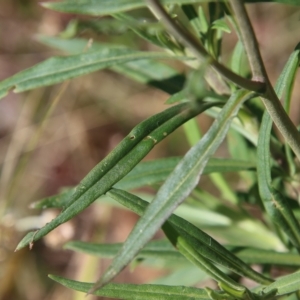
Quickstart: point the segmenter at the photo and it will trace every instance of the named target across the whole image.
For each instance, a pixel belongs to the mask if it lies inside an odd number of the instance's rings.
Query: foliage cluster
[[[17,250],[32,244],[78,214],[98,199],[116,201],[141,217],[124,244],[93,244],[74,241],[67,244],[66,248],[104,257],[114,257],[110,266],[95,285],[50,275],[52,279],[72,289],[107,297],[125,299],[298,299],[300,276],[298,271],[300,244],[299,206],[294,190],[299,190],[300,135],[288,116],[293,87],[300,58],[298,45],[290,56],[274,88],[269,81],[243,1],[216,2],[189,0],[122,0],[108,1],[80,0],[43,3],[46,8],[63,12],[108,18],[71,21],[60,37],[39,37],[43,43],[70,53],[66,56],[54,57],[0,82],[0,97],[4,97],[10,90],[21,92],[62,82],[75,77],[108,68],[143,84],[152,86],[169,94],[168,103],[170,107],[138,124],[107,157],[91,170],[78,186],[34,204],[38,209],[59,208],[62,212],[48,224],[36,231],[28,233],[17,246]],[[142,285],[108,283],[133,260],[142,263],[157,257],[172,266],[176,260],[176,272],[201,270],[198,281],[207,275],[217,282],[220,289],[199,288],[177,285],[148,284]],[[88,28],[98,31],[133,32],[139,37],[156,46],[158,51],[141,51],[122,44],[93,42],[75,37],[79,28]],[[184,157],[174,157],[142,162],[143,158],[160,142],[182,125],[191,147]],[[238,39],[227,66],[222,60],[222,41],[225,34],[234,31]],[[201,174],[208,175],[220,193],[222,200],[198,187]],[[195,117],[204,112],[214,118],[213,124],[202,138]],[[223,174],[228,172],[235,172],[247,187],[243,194],[230,186]],[[136,189],[151,185],[157,192],[152,201],[146,201]],[[227,137],[230,158],[215,157],[215,152]],[[290,274],[274,279],[271,266],[290,267]],[[261,218],[254,218],[245,208],[245,204],[250,204],[262,211]],[[186,76],[166,62],[175,60],[186,66]],[[149,242],[161,227],[167,239]],[[241,283],[241,278],[249,278],[260,285],[250,288]],[[282,135],[282,140],[272,128],[273,121]],[[254,271],[252,264],[261,264],[262,272]],[[278,1],[286,4],[299,5],[298,1]],[[213,236],[224,239],[223,246]],[[180,215],[172,214],[177,208]],[[187,285],[194,284],[192,278]],[[203,227],[211,234],[202,231]]]

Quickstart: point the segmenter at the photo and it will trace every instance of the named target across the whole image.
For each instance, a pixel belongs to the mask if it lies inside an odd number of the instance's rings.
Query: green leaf
[[[131,30],[138,35],[138,36],[151,43],[158,46],[174,52],[175,53],[182,53],[182,46],[170,37],[169,33],[165,31],[163,27],[159,28],[160,23],[148,23],[148,26],[139,26],[141,27],[133,26],[132,25]],[[122,13],[114,14],[113,13],[113,17],[123,22],[128,24],[136,22],[136,18],[134,18],[128,14]],[[150,28],[150,24],[152,25]]]
[[[284,276],[280,278],[277,278],[275,282],[269,285],[265,288],[263,290],[264,293],[268,293],[272,290],[277,289],[277,295],[282,295],[298,291],[300,290],[300,272],[295,272],[295,273]]]
[[[193,243],[193,241],[187,237],[184,233],[182,234],[174,227],[167,221],[162,228],[164,232],[173,245],[190,261],[203,270],[218,282],[222,284],[235,294],[243,294],[246,288],[236,282],[223,272],[217,268],[214,264],[218,258],[217,256],[212,263],[210,260],[206,259],[204,255],[198,251],[199,247],[204,246],[203,244]],[[203,250],[207,253],[207,251]]]
[[[100,281],[95,284],[95,289],[106,283],[116,276],[134,257],[138,252],[151,238],[179,204],[188,196],[198,183],[201,174],[209,158],[216,150],[223,140],[229,128],[232,119],[236,114],[241,104],[251,93],[239,90],[228,101],[220,114],[204,137],[195,146],[191,148],[162,186],[144,214],[140,219],[124,244],[122,250],[112,263]]]
[[[82,14],[97,16],[99,16],[117,13],[135,9],[142,8],[147,6],[144,0],[113,0],[115,1],[107,0],[96,1],[94,0],[78,0],[75,2],[71,0],[70,1],[54,2],[43,2],[42,5],[47,8],[63,12]],[[203,2],[209,2],[212,0],[161,0],[162,4],[185,4]]]
[[[185,238],[188,243],[193,244],[199,255],[203,256],[213,262],[243,276],[249,277],[256,281],[263,283],[271,283],[270,279],[265,277],[254,271],[247,265],[227,250],[210,236],[192,224],[176,215],[172,214],[166,223],[171,224],[179,234]],[[112,189],[106,194],[115,200],[139,215],[143,216],[148,203],[136,196],[124,191],[115,189]]]
[[[214,29],[226,32],[227,33],[231,33],[231,30],[228,25],[224,19],[219,19],[214,21],[211,28]]]
[[[283,88],[286,90],[286,96],[285,96],[283,105],[284,105],[286,111],[288,112],[290,111],[290,107],[291,95],[295,81],[295,78],[297,70],[299,66],[300,60],[300,43],[298,43],[293,52],[290,56],[288,62],[287,62],[282,75],[281,75]]]
[[[282,252],[277,252],[272,250],[268,250],[252,248],[241,248],[230,247],[229,250],[233,252],[238,257],[248,264],[257,264],[281,266],[288,266],[296,268],[300,266],[300,257],[298,253]],[[185,261],[186,259],[176,250],[171,245],[167,240],[150,241],[139,253],[135,259],[159,258],[168,261],[181,260]],[[122,247],[122,243],[112,244],[101,244],[78,241],[71,241],[64,245],[64,248],[67,249],[91,255],[107,258],[113,258]]]
[[[137,60],[110,67],[112,70],[141,83],[147,84],[160,89],[170,94],[178,93],[183,87],[185,80],[185,76],[178,73],[178,71],[171,67],[161,62],[150,59],[144,59],[140,60]],[[87,45],[87,40],[81,39],[76,39],[68,40],[52,37],[38,36],[39,41],[47,45],[71,54],[80,54]],[[123,46],[112,44],[94,42],[91,47],[92,51],[118,48],[129,49]]]
[[[270,140],[272,124],[272,120],[268,112],[265,112],[263,117],[259,134],[257,150],[257,155],[258,159],[257,168],[259,191],[262,200],[265,208],[272,221],[285,233],[296,248],[300,251],[300,227],[299,223],[295,217],[293,212],[285,198],[277,191],[276,191],[272,185],[270,158]],[[275,91],[280,99],[285,89],[291,85],[295,78],[295,63],[298,67],[299,62],[298,59],[289,59],[275,86]],[[293,53],[291,57],[293,58]]]
[[[53,196],[47,197],[39,201],[35,202],[30,205],[30,208],[37,209],[59,208],[63,208],[68,202],[71,196],[74,194],[75,190],[74,188],[65,188],[58,194]]]
[[[101,289],[92,293],[98,296],[108,297],[112,298],[128,300],[191,300],[195,299],[210,300],[205,290],[191,287],[181,286],[172,286],[145,284],[141,285],[127,284],[109,284]],[[93,283],[85,283],[72,280],[53,275],[49,275],[49,277],[59,283],[68,288],[86,293],[90,291],[93,286]]]
[[[190,263],[188,264],[190,265],[181,268],[172,270],[170,273],[162,277],[156,279],[152,281],[153,284],[172,285],[177,285],[181,286],[183,285],[190,286],[194,286],[205,280],[209,279],[209,278],[206,273],[201,270]]]
[[[177,115],[188,107],[188,104],[182,104],[168,108],[164,111],[150,117],[140,123],[135,127],[131,131],[103,160],[95,166],[73,191],[60,195],[48,198],[42,200],[40,204],[35,204],[34,208],[42,207],[50,207],[55,205],[59,205],[56,207],[64,207],[73,203],[106,174],[111,169],[127,154],[154,130],[170,119]]]
[[[173,157],[169,158],[159,159],[152,161],[143,162],[138,165],[119,182],[115,186],[116,188],[129,190],[130,189],[141,187],[149,185],[153,185],[164,181],[169,175],[173,170],[182,158],[180,157]],[[211,158],[208,162],[203,171],[203,174],[230,172],[235,172],[249,170],[253,170],[256,168],[255,164],[249,161],[236,160],[232,159],[215,158]]]
[[[156,185],[164,181],[169,175],[182,158],[180,157],[170,157],[172,158],[157,159],[157,160],[142,162],[139,164],[123,178],[113,186],[117,188],[128,190],[148,186]],[[248,171],[255,170],[256,166],[253,162],[233,159],[211,158],[208,162],[203,171],[203,174],[230,172]],[[38,209],[57,208],[61,208],[65,207],[69,201],[72,202],[71,197],[75,197],[75,188],[65,188],[62,192],[56,195],[48,197],[31,204],[31,208]],[[125,145],[124,143],[118,147],[124,149]],[[83,186],[87,186],[83,182]],[[100,164],[104,166],[104,163]]]
[[[245,65],[247,65],[246,57],[244,48],[242,42],[239,40],[236,45],[233,51],[230,62],[230,66],[232,70],[233,71],[238,74],[241,75],[245,75]]]
[[[244,114],[244,112],[242,108],[239,113],[239,117],[234,119],[232,122],[231,127],[233,129],[239,133],[243,136],[254,145],[257,145],[258,134],[258,130],[257,126],[256,121],[250,114]],[[218,116],[221,111],[222,110],[218,107],[213,107],[213,108],[207,111],[206,114],[214,118]],[[244,123],[244,117],[247,122]]]
[[[185,261],[185,258],[171,245],[169,241],[165,240],[159,240],[157,241],[153,241],[149,242],[141,252],[137,255],[136,259],[155,258],[159,258],[169,260],[181,260]],[[117,253],[120,249],[122,245],[121,243],[115,244],[96,244],[78,241],[71,241],[64,245],[64,248],[67,249],[92,255],[108,258],[113,258]]]
[[[184,57],[168,55],[168,54],[149,52],[141,52],[128,49],[112,49],[107,48],[97,51],[92,51],[85,53],[63,57],[53,57],[26,70],[22,71],[0,83],[0,98],[4,97],[12,88],[14,92],[21,92],[44,86],[55,84],[75,77],[83,75],[120,64],[132,61],[143,59],[184,59]]]
[[[212,103],[202,103],[192,108],[184,110],[160,126],[160,123],[150,122],[146,127],[144,122],[135,128],[136,135],[130,135],[122,141],[126,144],[122,144],[113,151],[89,173],[87,177],[81,182],[72,198],[68,201],[66,209],[60,213],[57,217],[40,229],[35,232],[31,232],[26,235],[17,246],[16,251],[32,243],[42,237],[61,224],[69,220],[87,207],[102,195],[106,193],[109,189],[134,168],[151,150],[156,144],[162,140],[185,122],[212,106]],[[139,143],[132,148],[131,142],[138,138]],[[148,126],[154,126],[153,131],[147,134]],[[122,146],[126,146],[124,150]],[[100,173],[101,178],[98,177]]]
[[[196,10],[194,6],[192,5],[181,5],[181,7],[182,9],[189,21],[197,36],[199,36],[201,39],[201,34],[202,32],[206,32],[207,28],[207,26],[205,26],[205,23],[206,19],[202,20],[199,12],[199,17]],[[199,6],[199,10],[202,9],[202,8],[203,7]]]
[[[43,2],[42,4],[44,7],[62,12],[100,16],[131,10],[139,8],[146,7],[145,1],[141,0],[113,0],[115,1],[107,0],[96,1],[94,0],[78,0],[75,2],[72,0],[67,1],[57,2]],[[184,4],[197,3],[214,2],[211,0],[161,0],[162,4]],[[247,0],[246,2],[250,3],[263,2],[274,2],[293,5],[300,5],[298,0]]]
[[[292,5],[299,6],[300,4],[298,0],[247,0],[244,2],[251,3],[263,3],[268,2],[279,3],[288,5]]]
[[[264,264],[273,265],[290,266],[295,268],[300,266],[300,258],[299,254],[295,253],[285,252],[278,252],[271,250],[258,249],[250,248],[238,249],[232,248],[231,251],[245,262],[249,264]]]

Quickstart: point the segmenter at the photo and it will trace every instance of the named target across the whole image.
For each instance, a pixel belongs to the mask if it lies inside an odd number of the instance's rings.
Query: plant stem
[[[272,86],[268,77],[259,49],[257,40],[245,7],[242,0],[230,0],[231,5],[238,23],[243,43],[248,57],[254,80],[259,80],[266,84],[266,91],[262,96],[262,100],[267,110],[275,124],[287,142],[293,150],[298,158],[300,160],[300,134],[285,111]]]
[[[244,78],[233,72],[220,63],[208,54],[206,50],[196,38],[190,33],[181,26],[176,23],[168,14],[165,10],[157,0],[145,0],[149,7],[154,13],[164,24],[176,38],[180,40],[184,45],[190,49],[197,58],[201,60],[205,60],[217,71],[223,76],[237,85],[245,89],[260,93],[265,91],[265,84],[262,82],[255,81]]]
[[[177,24],[168,14],[158,0],[145,0],[150,8],[161,20],[174,36],[180,40],[185,46],[189,48],[198,59],[205,60],[217,71],[223,76],[237,85],[245,89],[260,93],[264,104],[272,119],[285,139],[292,149],[300,161],[300,135],[296,128],[282,106],[269,80],[261,57],[257,41],[246,10],[242,1],[238,0],[229,0],[234,11],[239,24],[242,38],[249,60],[253,75],[254,80],[248,80],[238,75],[227,68],[211,57],[202,45],[195,37],[182,27]],[[255,81],[259,79],[261,81]]]
[[[231,6],[232,8],[238,23],[241,35],[240,36],[249,60],[250,67],[253,75],[252,79],[258,81],[262,82],[266,82],[267,75],[261,55],[259,49],[257,40],[253,29],[251,25],[250,20],[242,1],[238,0],[230,0]]]

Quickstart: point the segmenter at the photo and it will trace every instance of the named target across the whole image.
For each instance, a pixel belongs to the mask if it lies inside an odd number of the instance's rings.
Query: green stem
[[[285,111],[278,98],[270,82],[261,57],[256,37],[252,27],[246,10],[242,0],[230,0],[231,5],[239,25],[242,41],[249,59],[250,66],[253,73],[253,77],[255,80],[259,80],[267,85],[265,93],[262,96],[262,100],[273,121],[298,158],[300,160],[300,134]]]
[[[175,22],[168,14],[165,10],[157,0],[145,0],[149,7],[157,17],[161,19],[164,24],[176,38],[182,42],[185,46],[189,48],[198,59],[203,60],[207,60],[211,66],[223,76],[237,85],[245,89],[250,90],[256,92],[261,92],[265,90],[265,84],[261,82],[254,81],[244,78],[233,72],[220,63],[212,57],[209,54],[206,50],[196,38],[186,30]]]
[[[242,1],[238,0],[230,0],[231,5],[239,26],[238,27],[240,30],[240,36],[249,60],[250,67],[253,75],[252,79],[258,81],[262,82],[266,82],[267,75],[259,49],[257,40],[248,15]]]

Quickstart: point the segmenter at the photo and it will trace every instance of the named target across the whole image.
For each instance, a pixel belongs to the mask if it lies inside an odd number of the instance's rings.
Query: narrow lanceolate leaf
[[[234,250],[236,249],[230,249],[234,254],[228,252],[238,265],[242,266],[244,262],[248,264],[257,264],[281,266],[288,266],[296,268],[300,266],[300,257],[298,253],[282,252],[277,252],[272,250],[268,250],[253,248],[246,248]],[[167,261],[176,259],[177,261],[181,260],[185,261],[186,259],[166,240],[150,241],[139,253],[136,258],[138,259],[159,258]],[[113,258],[122,247],[122,243],[110,244],[101,244],[78,241],[71,241],[64,245],[64,248],[67,249],[91,255],[107,258]],[[172,215],[169,220],[177,228],[173,219],[179,218],[175,215]],[[213,238],[210,248],[216,250],[211,245],[216,243]],[[115,190],[112,189],[109,193],[110,197]],[[242,265],[240,262],[234,255],[235,255],[242,260]],[[187,222],[183,218],[181,222]],[[195,227],[196,232],[199,229]],[[194,226],[191,223],[190,226]]]
[[[172,246],[168,240],[160,240],[156,241],[152,241],[147,244],[144,249],[141,250],[136,258],[136,259],[157,258],[167,260],[179,260],[186,261],[186,259]],[[118,252],[122,246],[122,243],[112,244],[102,244],[90,243],[78,241],[71,241],[64,245],[65,249],[73,250],[74,251],[101,257],[109,258],[113,258]]]
[[[185,80],[185,76],[178,73],[178,71],[171,67],[161,62],[150,59],[143,59],[141,60],[136,60],[121,64],[113,65],[110,69],[136,81],[147,84],[160,89],[170,94],[178,93],[183,87]],[[54,37],[39,36],[38,40],[45,44],[70,54],[79,54],[83,52],[87,45],[88,41],[83,39],[74,39],[70,40]],[[111,44],[94,42],[91,46],[89,51],[120,48],[127,49],[126,47],[114,44]]]
[[[107,172],[104,176],[88,189],[81,185],[82,189],[86,191],[78,198],[74,200],[74,202],[68,205],[65,210],[60,213],[57,217],[36,232],[31,232],[26,235],[17,246],[16,251],[32,243],[45,235],[61,224],[69,220],[87,207],[102,195],[106,193],[109,189],[127,174],[150,152],[153,147],[176,129],[191,118],[211,107],[212,103],[198,103],[200,104],[190,109],[185,110],[172,118],[151,132],[142,140],[128,153],[124,153],[123,157],[112,167]],[[94,175],[90,176],[94,179]]]
[[[296,73],[299,66],[300,60],[300,43],[298,43],[293,52],[290,56],[278,80],[277,87],[275,88],[279,89],[276,91],[279,96],[283,96],[282,95],[285,90],[286,95],[289,95],[286,97],[284,97],[283,105],[284,105],[286,111],[289,112],[290,102],[290,97],[289,97],[292,92],[293,87],[295,80]]]
[[[0,83],[0,98],[4,97],[9,90],[13,89],[14,92],[20,92],[33,89],[39,87],[55,84],[75,77],[83,75],[120,64],[141,59],[182,59],[185,57],[174,56],[161,53],[142,52],[125,49],[118,49],[105,49],[64,57],[53,57],[26,70],[22,71]]]
[[[172,214],[166,223],[170,223],[175,229],[182,236],[190,243],[194,245],[194,247],[200,255],[223,267],[227,268],[236,273],[254,280],[255,281],[265,284],[272,282],[272,280],[263,276],[252,269],[241,260],[230,252],[210,236],[189,222],[176,215]],[[113,188],[106,194],[118,202],[139,215],[143,216],[148,204],[147,202],[136,196],[124,191]]]
[[[67,1],[57,2],[46,2],[42,3],[43,6],[53,10],[64,12],[82,14],[97,16],[117,13],[139,8],[146,7],[146,4],[144,0],[113,0],[115,1],[107,0],[96,1],[94,0],[80,0],[75,2],[71,0]],[[203,2],[209,2],[213,0],[162,0],[161,3],[164,4],[183,4]]]
[[[299,223],[296,219],[292,210],[283,196],[272,187],[270,159],[270,142],[272,123],[270,115],[266,111],[263,117],[259,134],[257,150],[258,161],[257,166],[259,192],[265,208],[272,220],[289,238],[295,247],[300,251],[300,227]],[[287,63],[276,85],[275,90],[279,98],[281,97],[285,89],[289,87],[293,82],[295,78],[295,63],[298,67],[299,60],[294,58],[293,54]]]
[[[36,202],[30,204],[30,208],[37,209],[59,208],[64,208],[67,203],[74,193],[75,192],[75,188],[66,188],[58,194],[53,196],[47,197]]]
[[[231,290],[235,293],[242,296],[245,292],[245,287],[244,287],[236,282],[223,272],[216,267],[210,260],[206,259],[204,255],[203,255],[197,251],[198,245],[192,242],[188,237],[181,234],[167,221],[162,228],[164,232],[173,245],[190,261],[208,274],[214,279],[218,282],[223,284],[225,286],[231,291]]]
[[[180,157],[170,157],[172,158],[167,158],[144,162],[138,165],[127,175],[119,182],[115,186],[116,188],[129,190],[130,189],[151,185],[157,184],[164,181],[169,175],[173,170],[182,158]],[[256,167],[255,164],[249,161],[236,160],[232,159],[225,159],[211,158],[208,162],[204,169],[202,174],[208,174],[216,172],[218,173],[229,172],[235,172],[249,170],[255,170]]]
[[[243,71],[243,63],[245,63],[245,51],[243,45],[241,41],[238,41],[235,47],[231,57],[230,66],[232,70],[233,71],[238,74],[241,75],[242,75]]]
[[[150,133],[164,123],[184,110],[188,108],[188,104],[183,104],[175,106],[169,108],[164,111],[150,117],[142,122],[132,129],[128,135],[99,163],[93,168],[73,191],[60,195],[44,199],[39,204],[35,204],[34,208],[44,208],[57,206],[55,207],[66,207],[70,205],[74,202],[98,181],[122,159],[127,154]]]
[[[276,281],[265,288],[263,290],[264,293],[268,293],[272,290],[277,289],[277,296],[282,295],[298,291],[300,290],[300,272],[295,272],[295,273],[281,277],[282,278],[277,278]]]
[[[138,164],[138,165],[113,187],[126,190],[159,184],[165,180],[180,161],[181,157],[173,157],[144,162]],[[102,167],[107,170],[109,156],[91,171],[95,180],[96,181],[91,180],[91,176],[90,172],[81,184],[85,189],[79,187],[67,189],[56,195],[45,198],[32,204],[31,203],[31,208],[37,209],[58,208],[63,208],[67,206],[67,203],[72,203],[87,189],[104,175],[102,171],[100,171],[98,175],[96,174],[96,168],[99,170],[103,170]],[[230,159],[225,159],[211,158],[208,162],[203,171],[203,174],[208,174],[216,172],[220,173],[225,172],[230,172],[247,171],[255,170],[256,164],[249,161]],[[124,154],[126,148],[125,139],[117,147],[113,152],[116,153],[117,149],[122,149],[122,153]],[[133,141],[132,140],[127,146],[129,151],[134,146]],[[157,122],[152,122],[151,124],[157,124]],[[131,143],[131,148],[128,147]]]
[[[300,258],[299,254],[295,253],[285,252],[278,252],[270,250],[258,249],[248,248],[243,249],[236,249],[238,251],[232,250],[235,254],[245,262],[249,264],[264,264],[269,265],[286,266],[290,266],[295,268],[300,266]]]
[[[205,290],[191,287],[181,286],[173,286],[149,284],[138,285],[130,284],[109,284],[101,289],[92,293],[98,296],[107,297],[115,299],[134,300],[190,300],[194,299],[205,300],[210,300]],[[93,285],[92,283],[88,283],[80,282],[68,279],[53,275],[49,275],[50,278],[68,288],[85,293],[89,292]]]
[[[94,0],[76,0],[78,1],[68,0],[70,1],[54,2],[46,2],[42,3],[43,6],[51,9],[63,12],[82,14],[97,16],[99,16],[121,12],[139,8],[145,7],[146,5],[144,0],[113,0],[115,1],[107,0],[96,1]],[[161,4],[182,4],[210,2],[213,0],[161,0]],[[276,2],[286,4],[296,5],[300,5],[298,0],[271,0],[268,2]],[[246,2],[252,3],[259,2],[264,2],[267,0],[247,0]]]
[[[144,246],[172,213],[179,204],[188,196],[198,183],[201,174],[209,158],[216,150],[226,135],[232,119],[236,114],[242,102],[251,96],[251,93],[239,90],[228,101],[220,114],[204,137],[195,146],[191,148],[162,186],[154,199],[149,206],[132,231],[125,243],[121,251],[114,260],[101,280],[95,285],[95,289],[114,278],[136,255],[140,249]]]
[[[68,201],[67,205],[71,204],[75,201],[97,182],[110,170],[127,154],[137,145],[144,139],[154,130],[158,128],[167,121],[186,109],[189,106],[186,104],[171,107],[162,112],[150,117],[142,122],[132,129],[128,135],[104,158],[101,162],[96,165],[80,183],[72,196]]]

